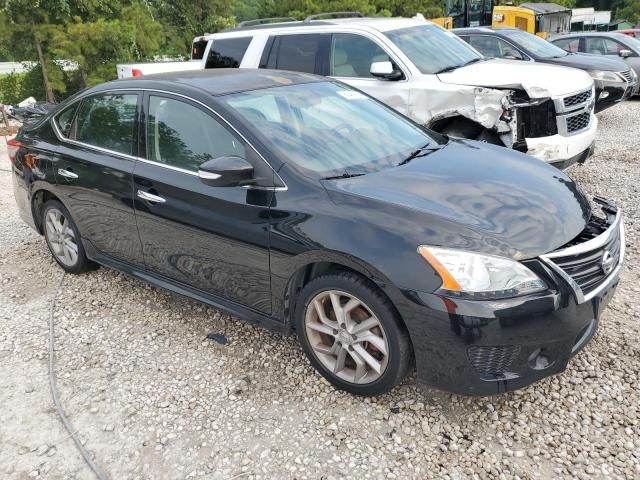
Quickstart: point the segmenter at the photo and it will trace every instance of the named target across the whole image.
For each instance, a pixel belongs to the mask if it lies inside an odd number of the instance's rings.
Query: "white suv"
[[[330,76],[355,87],[384,102],[420,124],[451,136],[477,139],[514,148],[562,168],[585,160],[592,152],[598,122],[594,114],[594,83],[587,73],[577,69],[504,60],[488,60],[455,35],[423,19],[393,18],[341,18],[319,19],[315,16],[306,20],[263,24],[258,21],[219,33],[197,37],[193,44],[191,64],[200,68],[266,68],[298,71]]]

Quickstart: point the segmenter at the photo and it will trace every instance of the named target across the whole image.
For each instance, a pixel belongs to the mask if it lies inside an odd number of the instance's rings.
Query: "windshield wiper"
[[[413,151],[410,155],[400,162],[397,166],[401,166],[406,164],[414,159],[428,154],[441,148],[442,148],[442,145],[436,144],[428,143],[423,146]]]
[[[342,179],[351,178],[366,175],[363,173],[351,173],[345,170],[342,174],[336,175],[334,176],[324,177],[323,180],[327,180]]]
[[[473,63],[474,63],[485,60],[483,59],[485,58],[479,57],[471,60],[462,64],[446,67],[440,70],[435,72],[435,74],[439,74],[448,72],[464,67]]]

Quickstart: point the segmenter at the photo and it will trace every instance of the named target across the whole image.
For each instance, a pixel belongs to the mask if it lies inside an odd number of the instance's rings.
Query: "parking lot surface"
[[[105,268],[79,276],[63,276],[47,250],[44,240],[19,219],[13,198],[8,161],[0,151],[0,441],[0,478],[92,479],[57,415],[50,397],[47,372],[48,318],[52,298],[58,289],[55,312],[58,385],[65,410],[99,467],[112,479],[171,479],[194,478],[228,479],[451,478],[640,478],[640,252],[640,165],[640,101],[634,99],[601,114],[596,155],[583,166],[572,167],[569,172],[589,195],[601,195],[614,201],[624,209],[627,240],[626,262],[618,292],[604,315],[595,339],[571,362],[568,371],[521,390],[501,396],[470,398],[447,394],[416,385],[412,376],[389,394],[364,400],[335,390],[310,367],[294,337],[282,337]],[[206,338],[209,333],[224,334],[225,344]]]

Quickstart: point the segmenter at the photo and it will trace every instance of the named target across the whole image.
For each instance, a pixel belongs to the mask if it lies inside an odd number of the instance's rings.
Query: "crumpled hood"
[[[377,221],[381,229],[391,229],[411,243],[457,248],[521,259],[531,258],[557,249],[577,236],[583,229],[590,215],[589,203],[569,177],[559,170],[529,156],[500,147],[469,141],[450,141],[448,145],[423,157],[419,157],[404,165],[361,176],[323,182],[332,200],[349,211],[352,217],[357,217],[361,205],[366,204],[367,221]],[[373,209],[377,215],[369,215]]]
[[[461,85],[470,85],[491,88],[523,88],[531,98],[543,98],[566,95],[593,87],[593,81],[587,73],[576,69],[538,63],[509,60],[493,59],[471,64],[443,74],[439,74],[438,78],[445,83]]]

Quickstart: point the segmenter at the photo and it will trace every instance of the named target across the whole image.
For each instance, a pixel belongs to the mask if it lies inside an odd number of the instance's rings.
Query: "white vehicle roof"
[[[391,18],[387,17],[355,17],[353,18],[344,18],[328,19],[305,21],[295,21],[256,25],[232,28],[225,31],[212,34],[207,34],[195,38],[193,42],[225,37],[229,37],[253,35],[261,33],[265,34],[302,31],[331,31],[337,26],[346,26],[361,29],[368,29],[381,32],[433,23],[423,19],[395,17]]]

